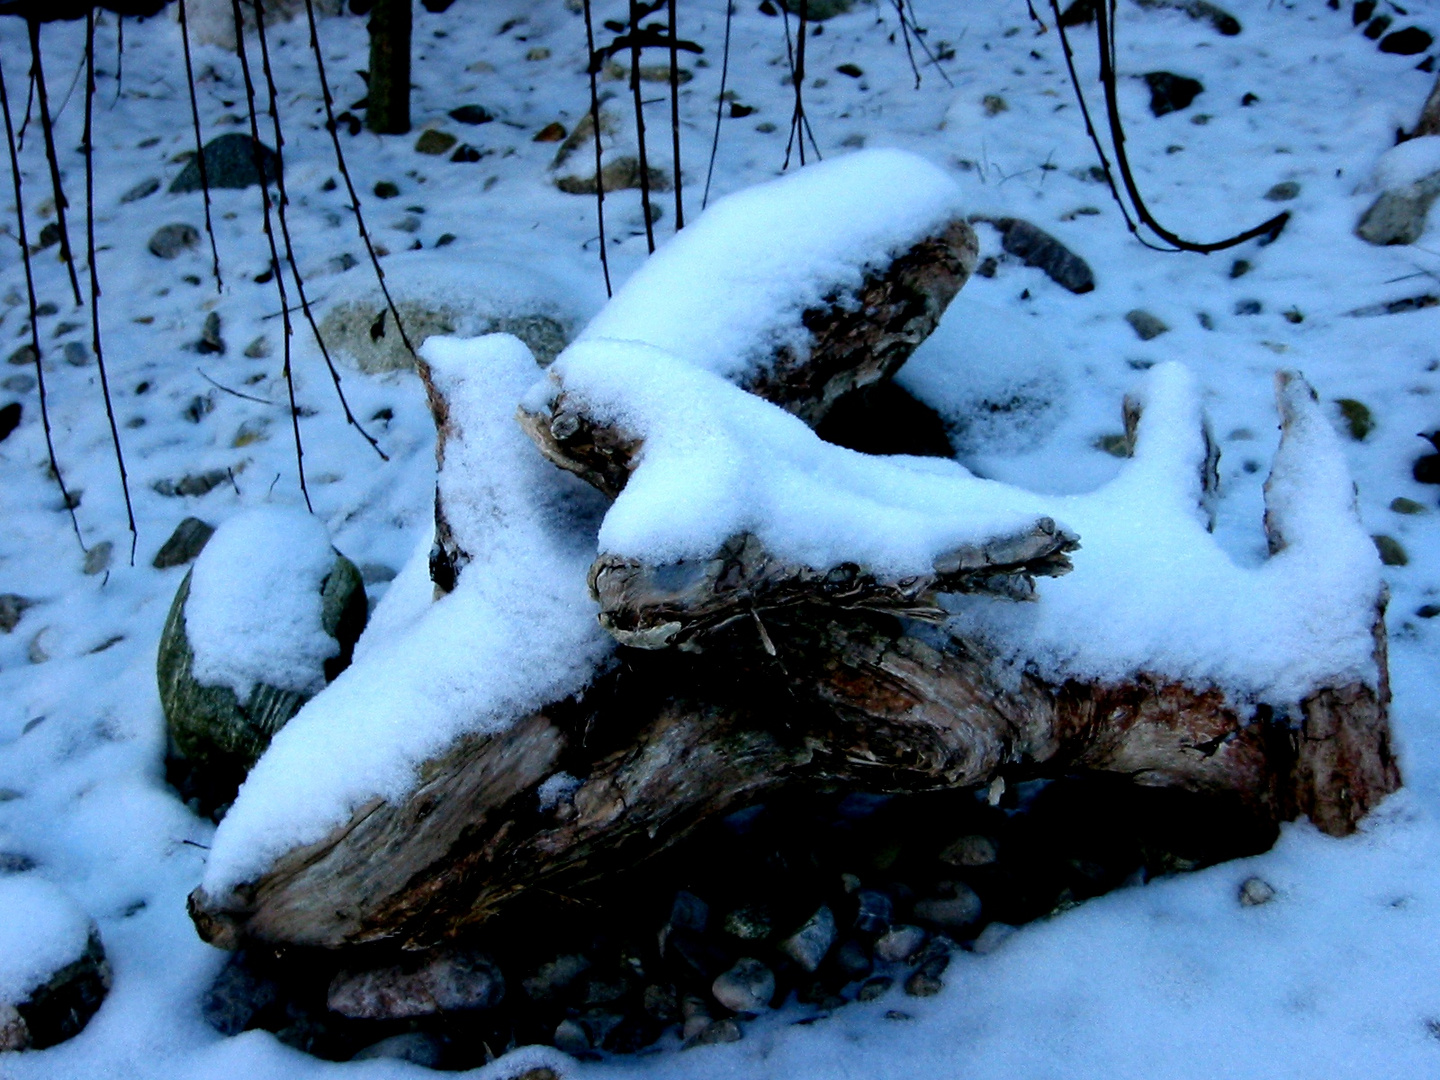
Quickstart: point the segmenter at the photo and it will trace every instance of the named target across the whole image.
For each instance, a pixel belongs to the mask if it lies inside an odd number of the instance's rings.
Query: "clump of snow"
[[[91,918],[59,887],[33,874],[0,876],[0,1005],[18,1004],[60,968],[80,958],[86,949],[91,927]]]
[[[229,686],[241,702],[247,701],[255,686],[260,683],[304,694],[316,694],[325,684],[324,662],[338,653],[340,645],[323,630],[321,588],[336,559],[325,528],[316,518],[300,510],[266,506],[234,516],[217,530],[195,562],[185,612],[187,633],[194,656],[193,675],[202,685]]]
[[[400,801],[415,785],[418,767],[462,736],[497,732],[531,711],[582,689],[611,650],[585,585],[598,519],[599,496],[580,481],[548,464],[516,426],[513,410],[538,369],[525,344],[506,334],[468,340],[433,338],[421,350],[448,405],[451,429],[438,488],[457,542],[472,556],[451,592],[420,609],[412,592],[406,615],[282,729],[251,773],[215,836],[202,884],[213,896],[258,875],[286,850],[319,840],[372,798]]]
[[[1290,705],[1319,687],[1355,680],[1376,684],[1372,626],[1382,592],[1379,559],[1355,509],[1354,489],[1337,437],[1305,382],[1293,374],[1281,375],[1278,393],[1280,410],[1289,419],[1268,492],[1272,528],[1283,531],[1288,546],[1257,568],[1241,567],[1216,543],[1201,505],[1201,478],[1206,452],[1199,395],[1192,375],[1177,363],[1166,363],[1148,373],[1134,457],[1113,482],[1090,494],[1045,499],[1045,505],[1079,531],[1082,543],[1069,576],[1040,582],[1038,603],[1017,606],[978,596],[952,599],[952,629],[988,642],[1007,659],[1055,680],[1070,678],[1117,682],[1144,671],[1200,686],[1218,686],[1238,698]]]
[[[567,772],[562,771],[551,775],[542,782],[537,791],[539,805],[542,810],[552,809],[571,796],[581,786],[581,779]]]
[[[582,332],[578,340],[616,339],[650,344],[704,370],[734,380],[766,363],[781,343],[803,350],[807,336],[800,323],[800,313],[860,285],[868,268],[884,265],[891,258],[965,213],[960,189],[940,168],[913,154],[895,150],[868,150],[814,164],[778,180],[748,188],[716,202],[648,259]]]
[[[895,378],[898,384],[941,416],[958,451],[1018,452],[1029,448],[1063,416],[1067,381],[1056,347],[1033,317],[978,302],[961,295],[953,300],[933,333],[917,348]]]
[[[1374,171],[1374,185],[1381,190],[1389,190],[1410,185],[1440,172],[1440,135],[1427,135],[1408,140],[1389,149],[1380,156]]]
[[[821,570],[851,561],[880,573],[917,574],[932,572],[936,557],[965,544],[1029,530],[1037,521],[1032,495],[975,477],[955,461],[901,456],[875,457],[826,443],[799,419],[711,372],[647,344],[585,338],[568,348],[526,403],[538,407],[559,386],[594,419],[639,434],[644,440],[638,465],[606,516],[598,538],[602,551],[657,564],[709,556],[729,537],[753,532],[772,554]]]

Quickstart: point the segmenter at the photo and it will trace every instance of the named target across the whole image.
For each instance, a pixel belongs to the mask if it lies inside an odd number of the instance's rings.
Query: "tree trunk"
[[[371,131],[382,134],[404,134],[410,131],[410,86],[412,11],[412,0],[376,0],[368,25],[371,41],[366,126]]]

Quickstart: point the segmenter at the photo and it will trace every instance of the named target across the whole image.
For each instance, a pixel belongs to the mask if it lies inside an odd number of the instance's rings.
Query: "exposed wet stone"
[[[279,160],[274,151],[245,134],[231,133],[216,137],[204,146],[202,152],[206,172],[205,181],[210,188],[242,189],[255,184],[274,182],[279,175]],[[200,163],[192,157],[169,187],[171,194],[201,191]]]
[[[152,564],[158,570],[187,564],[198,555],[214,532],[214,527],[196,517],[186,517],[177,526],[172,534],[155,555]]]

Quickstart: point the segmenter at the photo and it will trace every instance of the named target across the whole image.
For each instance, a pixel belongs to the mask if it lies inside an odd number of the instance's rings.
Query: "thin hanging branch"
[[[782,5],[782,9],[788,59],[795,96],[795,101],[782,171],[788,169],[792,151],[798,140],[799,162],[802,167],[806,164],[804,146],[804,141],[808,133],[817,161],[822,158],[808,121],[803,102],[804,60],[808,18],[808,0],[800,0],[798,34],[794,47],[791,42],[788,5]]]
[[[268,43],[260,0],[256,0],[257,35],[261,51],[262,69],[266,79],[270,115],[275,138],[277,198],[278,219],[284,244],[286,260],[295,283],[301,309],[315,339],[328,370],[347,422],[354,427],[383,460],[389,460],[376,439],[369,434],[354,415],[349,405],[341,385],[341,378],[320,332],[305,290],[304,282],[295,255],[287,218],[288,197],[285,186],[283,156],[284,140],[278,106],[278,94],[268,50]]]
[[[77,541],[84,552],[85,546],[75,513],[75,501],[68,490],[55,453],[38,332],[38,313],[33,271],[27,237],[21,175],[11,111],[3,71],[3,64],[0,64],[0,111],[3,115],[12,172],[12,180],[16,211],[17,235],[27,287],[31,341],[40,405],[42,423],[50,468],[62,495],[63,504],[68,512]]]
[[[116,92],[112,106],[120,101],[123,85],[123,56],[124,42],[123,35],[124,19],[123,15],[117,12],[116,16],[117,24],[116,49]]]
[[[892,0],[901,27],[902,37],[907,57],[914,79],[914,89],[920,89],[922,81],[921,74],[915,60],[911,39],[910,31],[903,0]]]
[[[613,295],[608,263],[607,244],[604,216],[604,182],[602,164],[602,148],[600,107],[598,93],[598,75],[600,60],[595,49],[591,0],[583,0],[583,9],[586,32],[590,98],[596,173],[596,208],[599,233],[599,254],[608,298]]]
[[[330,134],[338,168],[346,186],[359,233],[387,306],[407,351],[414,354],[414,347],[406,332],[399,312],[387,286],[384,273],[363,219],[360,200],[347,166],[338,134],[338,127],[333,109],[333,99],[328,84],[312,0],[305,0],[310,36],[310,43],[315,59],[327,121],[326,126]]]
[[[677,232],[684,227],[684,217],[682,193],[683,187],[681,168],[679,97],[679,86],[677,18],[677,0],[668,0],[669,76],[671,103],[672,148],[675,203],[675,228]]]
[[[131,537],[130,564],[134,565],[138,537],[125,462],[111,396],[103,350],[99,311],[100,287],[96,257],[94,198],[94,180],[93,103],[96,90],[94,60],[95,32],[95,16],[93,9],[86,12],[86,38],[85,55],[86,77],[84,128],[82,147],[85,165],[87,259],[90,285],[90,309],[92,328],[92,347],[95,354],[106,414],[109,425],[126,508],[128,526]]]
[[[629,0],[631,66],[630,81],[633,97],[637,132],[639,177],[642,205],[648,249],[651,254],[655,251],[655,245],[651,206],[649,176],[640,74],[641,38],[639,21],[643,16],[640,0]]]
[[[240,0],[231,0],[237,47],[246,92],[254,159],[261,191],[265,233],[270,247],[272,272],[279,296],[283,323],[283,373],[287,387],[299,484],[308,509],[313,510],[305,477],[303,461],[304,452],[299,428],[291,361],[293,328],[279,253],[271,218],[271,201],[261,149],[255,99],[255,90],[245,44],[245,30]],[[257,22],[263,19],[262,0],[252,0]]]
[[[25,137],[31,117],[35,92],[35,81],[33,69],[29,73],[27,96],[25,114],[20,127],[18,139],[19,149],[23,151]]]
[[[180,26],[195,142],[196,159],[203,198],[205,226],[212,253],[212,271],[218,294],[224,290],[211,212],[211,201],[196,90],[188,31],[187,0],[178,0],[178,20]]]
[[[726,0],[726,16],[720,87],[717,105],[714,131],[706,177],[706,182],[702,200],[702,211],[707,206],[718,148],[723,112],[726,102],[725,96],[728,77],[728,64],[730,49],[731,29],[734,11],[734,0]]]
[[[924,53],[930,66],[933,66],[947,85],[953,88],[954,84],[940,64],[938,57],[933,53],[925,39],[925,35],[915,18],[913,0],[892,0],[900,22],[908,59],[915,78],[915,88],[919,90],[921,83],[921,73],[915,59],[912,48],[912,37]],[[1038,21],[1029,0],[1026,1],[1032,17]]]
[[[61,261],[65,263],[71,283],[76,306],[80,306],[83,301],[69,237],[66,213],[68,203],[63,190],[54,140],[54,131],[48,103],[48,95],[44,76],[40,40],[40,23],[35,17],[27,20],[32,62],[32,74],[36,87],[40,121],[53,189],[53,197],[60,235],[59,244]]]

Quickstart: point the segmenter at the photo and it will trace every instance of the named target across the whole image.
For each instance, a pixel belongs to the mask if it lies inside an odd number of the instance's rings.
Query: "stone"
[[[553,1001],[591,967],[591,961],[582,954],[563,954],[545,963],[532,975],[522,981],[523,990],[533,1000],[539,1002]]]
[[[642,991],[642,1007],[647,1016],[662,1024],[669,1024],[679,1018],[680,1014],[675,992],[673,987],[656,984],[647,984]]]
[[[829,906],[821,906],[795,933],[781,942],[779,949],[807,972],[814,972],[835,942],[837,935],[836,921]]]
[[[1382,563],[1387,566],[1403,566],[1408,565],[1409,559],[1406,551],[1399,541],[1390,536],[1383,534],[1375,534],[1372,538]]]
[[[34,602],[17,594],[7,593],[0,595],[0,632],[9,633],[15,629],[24,613]]]
[[[852,938],[845,941],[832,953],[831,962],[836,972],[848,983],[868,976],[873,970],[873,963],[869,950],[862,941]]]
[[[47,648],[54,636],[51,627],[44,627],[35,634],[28,644],[26,653],[27,659],[31,664],[42,664],[51,659],[51,650]]]
[[[32,253],[45,250],[59,243],[62,237],[62,232],[58,222],[50,222],[41,227],[38,236],[38,241],[32,249]]]
[[[226,1036],[233,1036],[257,1026],[257,1020],[264,1011],[275,1006],[280,996],[273,981],[254,972],[246,962],[245,953],[235,953],[202,997],[200,1003],[202,1015],[212,1028]]]
[[[84,574],[91,576],[104,572],[109,568],[113,553],[113,541],[103,541],[94,545],[86,552],[83,567]]]
[[[837,73],[845,75],[851,78],[858,79],[863,77],[864,71],[857,65],[851,62],[846,62],[836,67]]]
[[[400,190],[396,184],[390,181],[379,181],[374,185],[373,192],[377,198],[384,199],[388,199],[398,197]]]
[[[1149,341],[1169,331],[1170,327],[1157,317],[1142,309],[1133,309],[1126,314],[1125,318],[1138,337],[1143,341]]]
[[[539,143],[561,142],[567,137],[567,131],[563,124],[556,121],[546,125],[537,132],[531,141]]]
[[[915,997],[929,997],[937,995],[944,989],[944,983],[942,977],[938,974],[932,974],[930,970],[923,968],[915,971],[907,978],[904,984],[904,991],[907,995]]]
[[[887,894],[874,890],[860,890],[857,895],[857,913],[854,926],[865,934],[882,934],[889,930],[893,916],[893,903]]]
[[[11,402],[0,408],[0,442],[4,441],[18,427],[22,417],[23,408],[19,402]]]
[[[1345,422],[1346,430],[1352,439],[1358,442],[1363,441],[1374,430],[1375,422],[1372,414],[1368,407],[1356,399],[1343,398],[1334,400]]]
[[[399,1019],[455,1012],[482,1011],[496,1007],[504,997],[505,983],[500,969],[484,954],[470,951],[440,952],[418,967],[402,964],[356,972],[342,971],[331,982],[327,996],[327,1005],[330,1010],[352,1019],[381,1020]]]
[[[1154,116],[1158,117],[1187,108],[1204,89],[1203,84],[1195,79],[1163,71],[1147,72],[1143,77],[1151,93],[1150,108]]]
[[[1393,512],[1409,515],[1428,513],[1426,505],[1404,497],[1396,497],[1389,505],[1389,509]]]
[[[768,966],[755,958],[742,957],[732,967],[715,978],[711,987],[711,992],[718,1003],[735,1013],[757,1013],[767,1008],[776,991],[775,975]]]
[[[468,125],[479,125],[492,122],[496,117],[482,106],[477,104],[466,104],[449,111],[448,116],[457,122]]]
[[[981,915],[982,906],[979,896],[971,889],[962,883],[952,883],[953,895],[932,897],[917,900],[912,911],[917,919],[934,925],[946,930],[961,930],[975,923]]]
[[[214,527],[196,517],[185,517],[153,558],[152,566],[159,570],[186,564],[198,556],[214,531]]]
[[[1277,891],[1270,884],[1259,877],[1253,876],[1246,879],[1239,888],[1238,899],[1243,906],[1251,907],[1264,905],[1274,899]]]
[[[1382,38],[1378,47],[1381,52],[1405,56],[1416,55],[1428,49],[1435,39],[1430,33],[1418,27],[1412,26],[1389,33]]]
[[[895,924],[875,942],[874,951],[877,958],[890,962],[902,962],[907,960],[924,945],[927,937],[926,931],[918,926],[906,924]]]
[[[626,113],[613,113],[602,110],[600,125],[602,148],[601,181],[606,192],[640,188],[640,169],[632,118]],[[593,195],[597,192],[594,150],[595,126],[592,113],[587,112],[559,147],[550,168],[554,184],[562,192],[581,195]],[[672,178],[663,170],[651,163],[648,168],[648,179],[651,193],[671,191]]]
[[[168,497],[193,496],[202,496],[229,479],[229,472],[224,469],[214,469],[198,474],[187,474],[177,481],[163,479],[155,482],[152,487],[158,494]]]
[[[853,0],[806,0],[804,7],[806,18],[812,22],[821,22],[850,11],[853,5]],[[802,6],[800,0],[777,0],[779,6],[796,15],[801,12]]]
[[[1440,171],[1414,183],[1382,192],[1362,216],[1355,229],[1355,234],[1368,243],[1380,246],[1414,244],[1425,232],[1430,207],[1440,195]]]
[[[1416,615],[1421,618],[1430,619],[1440,615],[1440,605],[1432,604],[1427,604],[1419,607],[1416,611]]]
[[[1054,237],[1025,220],[1013,218],[986,219],[1001,232],[1002,246],[1007,253],[1017,256],[1028,266],[1040,268],[1052,280],[1073,293],[1083,294],[1091,291],[1096,287],[1093,272],[1084,260],[1072,252]]]
[[[587,1054],[591,1049],[591,1043],[588,1031],[576,1020],[567,1018],[558,1024],[552,1037],[554,1045],[565,1053],[575,1056]]]
[[[669,929],[687,930],[697,933],[705,933],[709,920],[709,907],[704,900],[694,894],[681,889],[675,895],[667,925]]]
[[[723,926],[725,933],[745,941],[755,941],[767,939],[773,931],[773,923],[768,909],[757,905],[749,905],[731,911],[725,918]]]
[[[976,867],[992,865],[998,860],[998,847],[995,840],[988,836],[977,834],[961,836],[940,852],[939,859],[953,866]]]
[[[243,351],[243,355],[248,358],[255,359],[268,358],[271,354],[271,346],[267,337],[261,335],[252,340]]]
[[[24,1000],[16,1002],[0,1001],[0,1051],[42,1050],[68,1040],[83,1030],[103,1002],[111,986],[112,975],[98,931],[93,924],[82,956],[57,969],[42,984],[30,991]]]
[[[231,133],[215,137],[203,147],[202,152],[206,173],[206,183],[211,188],[242,189],[252,185],[273,183],[279,175],[279,159],[272,149],[244,134]],[[192,157],[169,187],[170,193],[187,193],[201,190],[200,162]]]
[[[858,1001],[867,1002],[877,1000],[887,994],[894,984],[894,978],[887,976],[877,976],[867,980],[859,989],[856,996]]]
[[[160,189],[161,181],[157,178],[152,177],[143,180],[125,192],[120,199],[121,204],[128,204],[147,197]]]
[[[450,161],[458,163],[474,163],[494,152],[487,150],[483,151],[466,143],[461,143],[450,157]],[[437,246],[443,246],[437,242]]]
[[[200,242],[200,232],[193,226],[187,223],[176,223],[162,226],[153,233],[147,245],[149,252],[162,259],[173,260],[186,251],[195,248]]]
[[[387,304],[382,297],[364,301],[344,301],[331,308],[320,322],[319,333],[330,351],[348,357],[365,374],[414,369],[415,356],[406,348]],[[545,313],[494,315],[485,314],[483,307],[472,314],[450,305],[416,300],[398,300],[396,306],[408,337],[415,346],[431,335],[451,335],[478,315],[480,333],[512,333],[526,343],[542,366],[551,362],[569,341],[569,328],[558,318]]]
[[[201,336],[196,345],[196,349],[199,353],[207,355],[216,355],[223,354],[226,350],[226,345],[221,335],[221,320],[218,312],[212,311],[207,314],[203,324]]]
[[[383,1060],[397,1060],[431,1069],[437,1069],[443,1061],[446,1044],[439,1036],[423,1032],[410,1032],[389,1037],[364,1048],[353,1055],[350,1061]]]
[[[443,154],[451,149],[458,141],[457,137],[452,134],[435,129],[427,129],[421,133],[415,144],[416,152],[427,155],[436,156]]]
[[[66,341],[62,348],[62,357],[68,365],[74,367],[86,367],[90,362],[90,355],[84,344],[78,341]]]
[[[34,390],[37,385],[37,380],[31,375],[22,373],[9,376],[0,381],[0,388],[12,393],[26,394]]]
[[[1289,201],[1298,197],[1301,191],[1301,185],[1294,181],[1285,181],[1274,184],[1265,194],[1263,198],[1273,202]]]
[[[699,1046],[738,1042],[743,1038],[743,1031],[735,1019],[712,1020],[695,1035],[687,1039],[683,1045],[683,1050]]]
[[[33,366],[37,359],[37,354],[33,345],[27,344],[19,347],[10,354],[7,361],[10,365],[21,366]]]
[[[1254,299],[1244,299],[1235,303],[1234,312],[1237,316],[1251,316],[1260,314],[1263,310],[1263,306],[1260,300]]]
[[[985,926],[981,932],[970,945],[971,951],[978,954],[985,955],[995,951],[1016,932],[1016,927],[1005,923],[997,922],[991,922]]]

